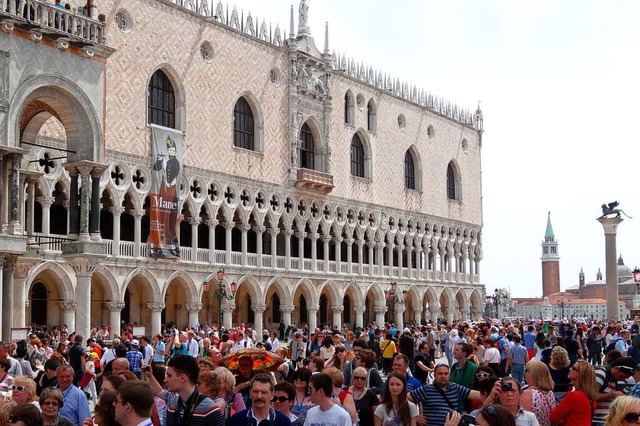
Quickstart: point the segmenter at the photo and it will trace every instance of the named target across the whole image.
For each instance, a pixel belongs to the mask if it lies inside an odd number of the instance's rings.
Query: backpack
[[[608,345],[605,348],[603,352],[605,355],[609,353],[610,351],[615,350],[615,347],[618,341],[623,340],[624,340],[623,338],[619,338],[614,341],[613,341]]]

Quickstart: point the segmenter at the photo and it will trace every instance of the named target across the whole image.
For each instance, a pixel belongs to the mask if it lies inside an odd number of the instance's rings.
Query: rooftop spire
[[[293,38],[294,38],[294,7],[295,6],[291,5],[290,18],[290,37]]]
[[[324,48],[324,52],[322,52],[326,55],[330,53],[329,48],[329,37],[328,20],[325,25],[325,31]]]
[[[550,218],[550,212],[548,212],[548,218],[545,235],[545,241],[551,241],[555,240],[555,236],[553,230]]]

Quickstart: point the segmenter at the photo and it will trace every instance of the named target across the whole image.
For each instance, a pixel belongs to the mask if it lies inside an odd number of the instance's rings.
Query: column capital
[[[274,237],[278,235],[280,233],[280,229],[276,227],[269,227],[268,230],[269,234]]]
[[[214,227],[218,225],[218,223],[219,223],[217,219],[206,219],[204,222],[207,226],[212,227],[212,226]]]
[[[265,232],[267,228],[265,226],[259,225],[261,226],[254,226],[253,229],[257,234],[261,234]]]
[[[125,308],[125,304],[124,302],[116,301],[112,301],[108,302],[105,302],[103,306],[111,312],[118,312]]]
[[[300,232],[296,232],[296,237],[299,239],[304,239],[307,235],[307,233],[302,231],[298,231]]]
[[[51,205],[55,202],[55,198],[50,196],[39,196],[41,197],[37,197],[37,201],[39,202],[42,207],[51,207]]]
[[[223,223],[223,227],[228,231],[233,229],[234,227],[235,229],[235,222],[231,221],[232,222],[226,221]]]
[[[395,247],[397,251],[403,251],[405,247],[405,245],[403,244],[397,244],[399,245],[395,245],[397,246]]]
[[[79,258],[77,259],[69,260],[68,262],[73,268],[77,278],[84,277],[91,277],[93,273],[97,266],[97,264],[84,259]]]
[[[247,232],[252,229],[251,225],[242,223],[244,224],[241,224],[237,227],[243,232]]]
[[[262,313],[266,311],[267,307],[265,304],[253,304],[252,303],[251,308],[254,313]]]
[[[343,241],[343,238],[340,236],[335,236],[337,237],[333,237],[332,239],[334,243],[339,244]]]
[[[146,210],[144,209],[132,209],[131,212],[135,219],[140,219],[146,214]]]
[[[286,237],[290,237],[293,236],[294,232],[294,231],[290,229],[286,229],[288,230],[285,230],[285,233]]]
[[[355,314],[363,314],[368,309],[364,306],[358,306],[354,307]]]
[[[146,304],[146,306],[150,311],[155,312],[160,312],[165,308],[165,304],[160,302],[150,302]]]
[[[121,206],[111,206],[109,209],[113,216],[121,216],[123,212],[124,214],[125,208]]]
[[[196,225],[196,226],[201,224],[202,220],[200,217],[192,217],[190,220],[190,224],[192,225]]]
[[[295,307],[294,305],[281,305],[280,307],[280,311],[284,313],[290,313],[294,311]]]
[[[223,302],[222,307],[222,311],[225,313],[232,313],[235,308],[236,308],[235,304],[227,302]]]
[[[201,309],[202,311],[202,304],[200,303],[188,302],[186,303],[185,304],[185,309],[189,312],[199,312]]]
[[[603,226],[605,235],[608,234],[616,234],[618,225],[624,220],[620,217],[615,217],[611,218],[607,217],[603,218],[602,217],[597,219],[601,224]]]
[[[328,243],[332,240],[332,236],[330,235],[323,234],[320,238],[324,243]]]
[[[318,233],[312,232],[308,234],[308,235],[312,241],[317,241],[317,240],[320,236],[320,234]]]
[[[59,301],[59,306],[61,310],[66,311],[75,311],[77,308],[77,304],[75,301],[63,300],[64,301]]]
[[[308,307],[307,310],[309,312],[315,314],[319,311],[319,307],[318,306],[314,306],[312,307]]]
[[[349,246],[352,246],[355,241],[355,239],[353,238],[348,238],[344,239],[345,243]]]
[[[387,307],[385,306],[374,306],[373,308],[373,312],[376,314],[383,314],[387,312]]]
[[[332,305],[331,307],[331,311],[335,313],[342,313],[344,310],[344,306],[342,305]]]

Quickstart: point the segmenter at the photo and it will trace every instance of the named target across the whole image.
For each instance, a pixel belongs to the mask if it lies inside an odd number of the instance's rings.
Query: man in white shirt
[[[150,344],[149,339],[147,336],[143,336],[140,338],[141,348],[143,352],[143,357],[144,365],[149,365],[152,363],[153,355],[153,349],[151,345]]]
[[[250,329],[244,329],[244,337],[238,333],[236,335],[236,339],[234,344],[231,349],[231,353],[234,353],[241,349],[254,347],[251,337],[252,333]]]
[[[112,342],[112,345],[111,349],[105,350],[100,361],[101,366],[101,370],[104,371],[105,365],[116,358],[115,349],[115,348],[119,346],[121,342],[119,338],[114,338]]]
[[[190,330],[187,334],[188,339],[187,342],[187,349],[189,353],[192,357],[197,358],[199,355],[199,347],[198,342],[195,338],[195,334],[194,332]]]
[[[329,426],[351,426],[352,422],[349,413],[341,407],[335,404],[332,398],[333,384],[330,376],[323,373],[318,373],[311,376],[308,387],[311,400],[316,405],[308,411],[305,419],[304,426],[318,425]]]

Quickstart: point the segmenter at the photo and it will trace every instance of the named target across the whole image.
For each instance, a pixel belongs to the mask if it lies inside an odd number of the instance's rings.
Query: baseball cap
[[[131,342],[131,345],[134,346],[139,346],[139,341],[137,339],[133,339]]]

